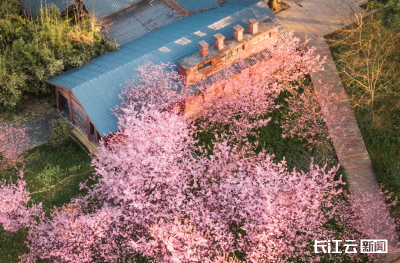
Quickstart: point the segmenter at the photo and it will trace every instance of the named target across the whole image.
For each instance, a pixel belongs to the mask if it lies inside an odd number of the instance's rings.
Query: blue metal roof
[[[76,1],[74,0],[20,0],[20,8],[29,16],[35,18],[36,14],[39,9],[47,6],[53,4],[57,6],[61,12],[63,11],[73,3]]]
[[[217,8],[220,7],[213,2],[209,0],[195,0],[197,1],[189,0],[175,0],[175,2],[176,2],[189,12],[194,12],[200,10]]]
[[[136,69],[149,61],[155,64],[170,62],[174,63],[198,51],[198,42],[204,40],[213,44],[213,35],[220,33],[227,37],[233,36],[232,26],[239,24],[247,29],[247,21],[252,18],[263,21],[269,18],[276,21],[274,15],[265,2],[261,1],[248,1],[227,0],[222,7],[187,17],[156,31],[148,33],[140,38],[121,46],[119,50],[113,53],[108,53],[94,59],[86,65],[73,69],[50,80],[50,83],[71,89],[84,108],[89,117],[101,135],[107,134],[118,130],[117,119],[112,113],[113,109],[121,103],[119,95],[125,84],[132,80],[139,82],[139,73]]]
[[[144,2],[133,5],[123,10],[123,12],[118,12],[108,16],[102,20],[103,29],[101,31],[111,38],[115,38],[118,44],[123,45],[143,36],[148,33],[159,29],[173,23],[182,18],[181,15],[161,0],[154,0],[149,4]]]
[[[143,0],[83,0],[83,2],[90,14],[95,15],[100,18],[108,15],[128,6],[134,3],[136,3],[141,1]]]

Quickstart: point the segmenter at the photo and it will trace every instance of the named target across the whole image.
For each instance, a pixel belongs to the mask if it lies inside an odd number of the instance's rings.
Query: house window
[[[90,121],[89,126],[89,133],[90,135],[94,135],[94,129],[95,131],[94,126]]]
[[[200,66],[195,68],[194,70],[194,74],[195,73],[209,67],[211,67],[211,61],[208,62]]]
[[[272,33],[271,35],[271,31],[269,34],[269,37],[271,37]]]
[[[237,48],[226,54],[221,57],[221,60],[224,60],[230,57],[235,54],[240,52],[244,50],[244,46],[241,46]]]
[[[98,131],[96,131],[96,140],[97,142],[101,140],[101,137]]]

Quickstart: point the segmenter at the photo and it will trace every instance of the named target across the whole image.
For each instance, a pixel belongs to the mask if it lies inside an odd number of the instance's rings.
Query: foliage
[[[69,127],[67,122],[62,119],[52,120],[52,127],[51,134],[49,138],[49,143],[54,146],[59,146],[64,145],[67,140],[68,140],[72,130],[72,127]]]
[[[299,86],[310,71],[322,69],[319,58],[313,56],[313,49],[304,52],[299,46],[299,40],[294,38],[285,46],[264,56],[269,62],[260,61],[259,65],[225,80],[219,79],[220,92],[209,93],[204,86],[199,98],[190,96],[202,105],[196,110],[200,117],[192,119],[185,116],[186,105],[182,105],[182,96],[188,96],[192,91],[183,89],[178,95],[177,73],[165,73],[162,67],[142,68],[142,82],[137,89],[126,89],[123,103],[118,109],[119,131],[101,142],[98,155],[91,160],[96,172],[91,184],[81,184],[82,189],[89,193],[84,196],[78,196],[60,209],[52,210],[51,215],[30,223],[27,241],[29,252],[22,257],[23,261],[34,262],[42,259],[60,262],[139,262],[145,257],[152,262],[234,262],[242,259],[251,262],[318,262],[322,257],[312,253],[312,241],[318,239],[359,239],[363,237],[376,238],[375,233],[368,233],[368,222],[362,220],[366,214],[387,209],[381,196],[367,212],[357,198],[352,204],[343,188],[345,184],[337,173],[338,165],[328,169],[326,164],[319,166],[309,159],[307,171],[289,170],[285,160],[273,162],[274,156],[261,149],[248,137],[258,137],[257,131],[272,123],[266,115],[272,115],[285,106],[293,112],[311,108],[305,115],[300,114],[286,115],[293,118],[302,118],[321,114],[317,107],[309,105],[313,100],[306,101],[302,107],[287,107],[292,102],[288,97],[304,93]],[[41,166],[48,184],[56,173],[62,172],[60,153],[55,164]],[[282,125],[278,127],[289,135],[288,139],[309,138],[301,134],[315,134],[291,124],[289,131]],[[194,136],[200,131],[213,135],[212,151],[198,143]],[[356,254],[331,254],[325,256],[337,262],[350,259],[361,260]],[[385,231],[393,231],[393,221],[387,217]],[[227,107],[212,107],[214,100]],[[61,149],[52,147],[50,154]],[[233,88],[240,84],[244,91]],[[270,87],[276,87],[277,93],[271,92]],[[252,96],[252,92],[263,99]],[[206,97],[207,93],[217,97]],[[43,187],[48,190],[45,180]],[[218,131],[216,127],[226,128]],[[79,168],[69,167],[71,171]]]
[[[16,232],[9,232],[0,227],[0,248],[2,252],[0,255],[0,262],[16,263],[20,262],[18,256],[22,255],[28,252],[28,250],[24,242],[28,231],[27,229],[21,229]]]
[[[4,0],[0,1],[0,19],[9,18],[9,17],[14,15],[17,11],[18,13],[18,2],[14,0]]]
[[[235,68],[227,68],[223,74],[214,76],[219,79],[215,84],[209,87],[202,83],[204,87],[200,88],[202,92],[200,96],[191,96],[186,103],[184,115],[188,118],[195,119],[202,124],[198,125],[201,130],[205,131],[209,130],[213,131],[216,127],[224,127],[230,133],[235,134],[235,137],[242,138],[249,134],[253,134],[250,130],[265,126],[270,120],[262,118],[267,114],[270,113],[281,107],[282,103],[277,103],[278,96],[284,91],[291,93],[298,94],[299,84],[305,81],[305,77],[308,73],[322,70],[323,59],[313,53],[316,48],[311,48],[306,51],[305,46],[307,42],[301,43],[299,39],[289,35],[287,42],[283,45],[279,45],[269,48],[268,52],[262,54],[254,58],[257,62],[253,67],[246,68],[239,73],[237,73]],[[242,68],[246,65],[240,65]]]
[[[387,0],[387,4],[382,10],[382,26],[387,29],[392,30],[399,30],[400,28],[400,1],[398,0],[389,0],[388,2]]]
[[[11,179],[8,181],[3,178],[0,182],[0,222],[6,231],[15,232],[20,229],[28,226],[34,222],[34,218],[41,215],[42,207],[41,203],[37,205],[33,205],[30,207],[26,207],[30,199],[29,193],[26,189],[26,183],[23,179],[23,169],[17,165],[25,161],[24,160],[21,154],[24,145],[27,141],[24,129],[20,129],[7,125],[0,128],[0,170],[8,169],[11,165],[13,170],[17,170],[19,178],[14,184]]]
[[[399,76],[398,72],[394,66],[393,56],[396,52],[398,42],[400,38],[400,33],[381,28],[379,14],[372,14],[370,17],[364,18],[365,13],[359,14],[359,19],[355,25],[351,25],[338,33],[338,37],[329,38],[332,47],[338,47],[341,51],[336,53],[335,59],[339,65],[338,69],[343,77],[344,85],[352,87],[352,93],[351,98],[354,106],[365,108],[369,110],[371,118],[381,109],[377,103],[380,97],[388,95],[397,92],[396,81]]]
[[[190,130],[184,119],[174,114],[146,111],[139,115],[133,111],[126,111],[122,118],[123,125],[113,139],[100,147],[100,153],[94,161],[99,182],[89,189],[89,196],[75,201],[61,210],[54,211],[51,219],[44,220],[37,228],[30,231],[28,236],[30,252],[26,259],[34,260],[35,256],[42,258],[54,258],[62,262],[70,260],[77,262],[107,261],[112,262],[140,253],[161,262],[225,262],[224,257],[236,250],[245,252],[247,259],[253,262],[270,262],[285,261],[281,256],[304,259],[311,255],[308,241],[334,234],[323,227],[327,220],[343,215],[346,211],[335,212],[340,200],[341,191],[336,188],[343,182],[334,180],[335,169],[329,170],[312,165],[308,173],[288,171],[284,162],[273,164],[271,156],[262,152],[257,155],[249,144],[240,148],[227,146],[225,138],[214,144],[214,154],[209,158],[201,155],[193,159],[191,151],[194,145]],[[292,242],[297,243],[297,249],[293,248]],[[347,237],[354,235],[346,232]]]
[[[24,179],[30,192],[30,203],[36,204],[42,203],[44,210],[48,216],[55,207],[60,207],[69,203],[71,199],[86,194],[88,191],[78,188],[80,184],[85,182],[93,173],[93,169],[90,164],[91,159],[87,152],[79,145],[70,138],[62,147],[54,147],[48,144],[43,144],[25,152],[26,159]],[[6,262],[15,263],[19,262],[18,256],[28,252],[27,248],[24,242],[28,233],[26,229],[20,229],[18,232],[12,233],[6,231],[0,227],[0,248],[2,252],[0,255],[0,262]],[[5,179],[9,179],[10,173],[0,173],[1,177]],[[18,176],[13,176],[14,180],[18,180]],[[51,181],[51,185],[47,184]]]
[[[22,163],[24,160],[21,152],[26,149],[28,143],[28,139],[25,133],[25,129],[7,124],[3,124],[5,125],[0,125],[0,171],[7,168],[9,166],[15,166],[19,163]]]
[[[21,172],[21,179],[16,182],[16,184],[8,183],[4,180],[0,183],[0,222],[6,231],[14,232],[22,228],[29,226],[33,222],[33,217],[41,215],[41,204],[33,206],[29,208],[26,206],[30,200],[29,193],[26,189],[26,183],[23,179],[23,175]]]
[[[46,212],[54,208],[54,205],[59,206],[69,202],[71,198],[86,193],[79,189],[79,184],[84,182],[93,173],[90,164],[90,158],[87,153],[83,151],[81,147],[69,139],[62,148],[54,148],[48,145],[41,145],[29,151],[25,159],[21,152],[27,148],[28,141],[23,128],[3,124],[0,128],[0,152],[2,156],[0,160],[0,224],[0,248],[2,252],[0,256],[0,262],[19,262],[18,257],[24,253],[28,252],[25,243],[27,232],[24,228],[34,222],[34,218],[41,217],[42,203]],[[45,185],[46,181],[44,177],[48,175],[53,169],[52,178],[55,184],[53,187]]]
[[[355,111],[355,115],[359,123],[361,132],[367,148],[369,152],[371,159],[378,181],[384,185],[386,189],[394,193],[400,199],[400,192],[399,183],[400,161],[398,157],[400,153],[399,143],[400,139],[399,129],[400,125],[400,112],[398,106],[396,106],[400,97],[396,96],[382,98],[381,105],[385,105],[385,109],[380,112],[379,118],[376,118],[374,122],[368,121],[368,115],[364,110],[360,109]],[[399,218],[400,212],[400,206],[398,204],[395,213]]]
[[[363,107],[355,107],[355,116],[370,156],[375,173],[379,182],[387,189],[395,194],[400,199],[400,191],[399,184],[400,160],[398,157],[400,153],[400,135],[399,131],[400,127],[400,109],[399,105],[400,95],[398,85],[394,85],[390,92],[381,93],[376,99],[375,117],[372,121],[368,110]],[[379,13],[364,20],[367,30],[365,30],[366,38],[378,38],[377,32],[385,30],[379,27],[381,21],[381,17]],[[340,62],[340,57],[349,52],[358,50],[358,46],[351,46],[342,41],[342,44],[331,46],[332,54],[337,64],[338,70],[343,66]],[[346,91],[354,105],[359,105],[365,103],[364,97],[360,94],[357,86],[348,84],[350,83],[344,81]],[[397,48],[390,53],[385,66],[396,72],[400,71],[399,63],[400,59],[400,54]],[[348,35],[342,31],[339,31],[329,37],[331,38],[344,39]],[[400,207],[398,203],[395,212],[398,218],[399,216]],[[346,75],[341,75],[342,79],[346,80]],[[368,29],[371,22],[372,24],[371,30]],[[396,83],[400,82],[397,75]]]
[[[85,150],[70,137],[61,147],[54,147],[48,144],[41,145],[30,150],[26,153],[28,162],[24,176],[31,192],[32,202],[37,203],[42,202],[46,213],[50,213],[54,206],[59,207],[70,202],[71,199],[80,195],[84,195],[87,191],[79,189],[79,184],[84,182],[93,174],[93,169],[90,164],[91,158]]]
[[[71,18],[60,17],[58,8],[53,5],[38,12],[38,16],[32,21],[19,15],[16,0],[3,0],[2,4],[11,7],[7,12],[0,13],[0,95],[0,111],[17,109],[28,93],[39,95],[51,93],[53,89],[45,82],[50,78],[70,68],[82,65],[94,57],[106,52],[116,50],[115,42],[106,40],[94,25],[94,21],[75,23]]]
[[[28,235],[28,246],[31,251],[22,258],[26,261],[33,262],[38,258],[64,262],[137,262],[135,256],[140,255],[156,262],[233,262],[237,259],[253,262],[313,262],[321,259],[318,255],[312,254],[312,241],[318,239],[359,239],[370,234],[364,233],[366,222],[360,219],[369,211],[360,211],[357,201],[352,205],[348,202],[349,196],[341,189],[345,182],[335,176],[338,168],[327,169],[326,165],[321,167],[310,161],[308,171],[288,170],[285,160],[273,163],[274,157],[248,141],[246,132],[263,127],[257,122],[252,122],[252,110],[262,109],[258,113],[269,114],[276,110],[277,96],[264,108],[264,100],[244,99],[227,89],[231,83],[227,81],[221,89],[223,96],[215,98],[226,107],[213,109],[205,102],[199,112],[213,112],[220,115],[213,118],[197,118],[209,123],[196,127],[217,127],[218,125],[237,128],[241,132],[205,130],[214,136],[212,154],[193,138],[197,131],[191,119],[186,119],[180,103],[180,95],[174,93],[174,73],[166,79],[166,90],[161,81],[154,82],[152,76],[163,76],[156,65],[156,70],[142,70],[142,83],[139,89],[126,89],[123,105],[118,108],[119,131],[101,142],[99,153],[92,162],[96,170],[96,183],[91,186],[83,186],[90,193],[86,196],[77,198],[61,209],[54,210],[52,215],[31,228]],[[277,74],[263,85],[254,85],[260,75],[244,73],[238,75],[244,85],[255,86],[259,95],[270,94],[269,85],[277,82],[283,85],[295,81],[294,74],[278,70],[288,56],[292,55],[298,60],[291,60],[287,69],[301,70],[306,54],[294,48],[289,50],[292,54],[282,53],[281,61],[272,59],[268,69],[261,66],[253,72],[275,69]],[[355,254],[330,254],[336,262],[351,258],[357,259]],[[164,103],[167,97],[173,98],[170,107]],[[375,205],[386,208],[380,198]],[[316,68],[303,68],[308,70],[319,69],[319,63],[315,63]],[[392,231],[392,221],[388,220],[390,227],[387,231]],[[249,113],[247,121],[242,113]],[[244,122],[234,122],[237,117]],[[248,112],[241,110],[248,105]],[[238,80],[231,77],[232,84]],[[253,97],[246,91],[245,96]],[[242,107],[234,107],[234,102]],[[293,92],[293,85],[288,86]]]

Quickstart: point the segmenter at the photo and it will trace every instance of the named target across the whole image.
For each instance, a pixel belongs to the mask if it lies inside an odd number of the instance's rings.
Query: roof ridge
[[[98,76],[73,88],[71,88],[72,91],[76,91],[83,86],[87,85],[96,80],[102,79],[104,77],[109,74],[127,66],[130,64],[134,64],[135,62],[156,52],[160,49],[164,47],[168,47],[170,45],[182,39],[190,39],[186,36],[191,36],[195,33],[203,30],[212,26],[217,32],[219,31],[217,26],[215,25],[222,21],[227,19],[228,18],[223,18],[213,23],[208,26],[202,28],[202,29],[198,30],[194,33],[188,34],[159,48],[141,56],[135,59],[117,67]],[[231,16],[244,12],[250,9],[252,13],[256,18],[257,16],[251,9],[252,6],[258,5],[261,3],[266,5],[264,1],[259,1],[259,2],[233,14]],[[125,45],[129,44],[137,40],[137,39],[134,40],[126,44]],[[164,61],[164,63],[168,63],[168,61]],[[151,33],[156,32],[159,30],[151,32]],[[120,50],[118,50],[114,52],[118,52]],[[164,28],[171,26],[169,25]]]

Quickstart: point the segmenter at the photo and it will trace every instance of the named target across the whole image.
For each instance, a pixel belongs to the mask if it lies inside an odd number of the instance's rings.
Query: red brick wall
[[[185,78],[188,85],[195,83],[207,76],[208,76],[225,68],[230,65],[231,65],[252,55],[258,53],[267,48],[277,43],[277,37],[278,29],[277,27],[268,31],[261,33],[257,35],[251,39],[242,42],[236,46],[228,50],[222,52],[216,56],[210,59],[190,68],[186,70],[178,64],[178,70],[179,74]],[[235,54],[224,60],[220,59],[227,54],[241,46],[244,46],[244,50]],[[200,71],[195,72],[196,68],[209,62],[211,60],[211,66]],[[269,33],[271,33],[271,37],[269,37]]]

